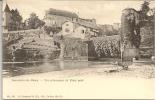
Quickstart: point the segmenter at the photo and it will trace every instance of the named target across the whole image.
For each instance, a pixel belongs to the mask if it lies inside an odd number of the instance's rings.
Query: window
[[[66,27],[65,32],[69,32],[71,31],[67,28]]]
[[[84,34],[86,32],[83,30],[81,30],[81,33]]]

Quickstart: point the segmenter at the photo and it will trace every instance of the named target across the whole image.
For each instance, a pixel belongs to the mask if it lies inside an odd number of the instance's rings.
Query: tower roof
[[[6,12],[10,12],[10,9],[7,3],[4,10]]]

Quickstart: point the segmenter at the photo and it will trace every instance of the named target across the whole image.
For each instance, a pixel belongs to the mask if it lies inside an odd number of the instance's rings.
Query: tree
[[[144,2],[141,6],[140,12],[146,15],[147,13],[150,9],[149,4],[149,2],[145,1]]]
[[[48,26],[44,26],[44,29],[48,35],[49,34],[52,32],[54,34],[55,34],[61,31],[61,27],[54,26],[56,27],[52,26],[54,27]]]
[[[13,8],[11,11],[11,16],[12,14],[11,19],[10,26],[9,30],[13,30],[11,31],[16,30],[20,30],[21,29],[22,21],[22,17],[17,9],[14,10]]]
[[[38,18],[38,17],[35,13],[31,13],[30,16],[31,17],[27,19],[28,27],[28,29],[36,29],[43,26],[45,23],[46,22],[44,22]]]

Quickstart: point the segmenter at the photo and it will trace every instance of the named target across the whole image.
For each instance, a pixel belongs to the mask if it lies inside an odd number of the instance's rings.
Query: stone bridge
[[[33,38],[37,36],[38,37],[40,37],[40,34],[43,34],[43,31],[40,29],[32,29],[30,30],[25,30],[13,31],[3,32],[3,44],[5,45],[6,44],[7,45],[17,43],[15,42],[25,37],[28,38]]]

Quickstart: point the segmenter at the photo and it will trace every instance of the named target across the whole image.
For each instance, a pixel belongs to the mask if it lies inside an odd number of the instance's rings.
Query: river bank
[[[22,75],[8,78],[3,78],[3,96],[4,98],[25,99],[74,99],[72,98],[81,99],[87,99],[91,98],[102,99],[122,99],[126,98],[131,99],[154,99],[155,97],[155,86],[154,88],[155,80],[155,69],[153,65],[140,65],[142,66],[131,65],[128,70],[122,70],[122,68],[114,66],[114,65],[96,65],[90,68],[76,69],[67,69],[59,71],[55,71],[44,73],[39,73],[26,75]],[[110,72],[108,71],[111,70],[117,70],[118,71]]]

